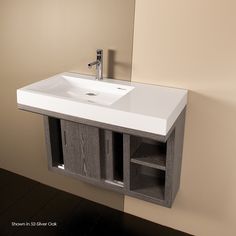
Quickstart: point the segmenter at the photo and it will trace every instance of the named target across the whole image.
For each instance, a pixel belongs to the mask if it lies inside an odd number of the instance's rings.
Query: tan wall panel
[[[236,173],[235,168],[236,164],[235,151],[236,129],[235,125],[236,117],[236,23],[236,2],[229,0],[224,1],[216,0],[200,0],[196,1],[182,0],[152,0],[146,1],[136,0],[135,25],[132,81],[136,81],[155,84],[185,88],[189,89],[189,94],[186,124],[181,184],[181,188],[176,200],[172,209],[164,208],[129,197],[125,197],[125,211],[164,225],[176,228],[196,235],[217,236],[225,235],[230,236],[236,235]]]
[[[123,196],[111,192],[96,188],[76,180],[51,173],[47,170],[47,164],[42,120],[40,116],[20,111],[16,107],[16,89],[25,85],[64,71],[73,71],[90,74],[95,74],[95,70],[88,70],[87,63],[95,59],[95,49],[104,48],[104,74],[119,79],[129,80],[131,75],[134,5],[134,0],[85,0],[23,0],[19,1],[13,0],[0,0],[0,79],[1,83],[0,90],[0,105],[1,109],[0,116],[0,167],[23,175],[47,184],[116,208],[123,211]]]

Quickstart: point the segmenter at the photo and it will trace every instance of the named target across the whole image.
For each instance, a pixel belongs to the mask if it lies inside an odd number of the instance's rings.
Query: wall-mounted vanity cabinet
[[[180,185],[180,180],[183,144],[185,116],[187,94],[186,90],[134,83],[113,81],[95,81],[88,77],[84,78],[80,75],[66,73],[28,86],[18,90],[18,108],[44,115],[44,121],[49,169],[60,174],[71,176],[95,185],[168,207],[172,205]],[[80,86],[83,82],[96,83],[103,88],[97,92],[91,89],[91,84],[85,90],[81,96],[81,89],[72,97],[65,97],[74,91],[67,86]],[[103,97],[93,99],[86,95],[86,91],[95,94],[103,93],[104,90],[112,92]],[[57,81],[60,76],[65,78]],[[64,92],[62,88],[68,89]],[[80,79],[85,80],[80,83]]]
[[[162,137],[148,137],[148,133],[143,137],[143,133],[138,131],[124,132],[122,128],[110,127],[107,129],[97,123],[88,125],[86,121],[79,123],[49,116],[44,116],[44,120],[46,139],[46,143],[48,151],[48,161],[50,170],[63,174],[76,177],[90,183],[121,192],[125,194],[170,207],[174,199],[179,188],[181,165],[183,140],[184,122],[185,111],[183,111],[178,118],[171,131],[166,138]]]

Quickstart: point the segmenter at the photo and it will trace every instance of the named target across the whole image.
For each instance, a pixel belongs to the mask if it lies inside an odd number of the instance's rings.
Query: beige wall
[[[105,53],[104,57],[105,63],[104,74],[120,79],[129,80],[131,73],[132,51],[134,4],[134,0],[59,0],[0,0],[0,78],[1,82],[0,91],[0,105],[1,109],[0,116],[0,167],[4,168],[50,185],[105,204],[123,211],[123,196],[118,194],[100,189],[73,179],[48,172],[47,167],[42,118],[38,115],[17,110],[16,105],[16,89],[25,85],[42,79],[54,74],[65,71],[75,71],[94,74],[95,70],[89,71],[86,64],[95,59],[95,50],[102,47]],[[108,55],[111,62],[108,66]]]
[[[172,227],[197,235],[215,236],[219,235],[236,236],[236,125],[236,43],[236,1],[230,0],[178,0],[151,0],[147,1],[136,0],[135,25],[132,80],[141,82],[180,87],[189,89],[189,95],[185,135],[181,188],[172,209],[165,208],[128,197],[125,198],[125,211],[148,219],[155,222]]]

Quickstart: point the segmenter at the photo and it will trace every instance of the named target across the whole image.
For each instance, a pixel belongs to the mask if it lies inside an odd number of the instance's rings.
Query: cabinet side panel
[[[169,137],[167,141],[166,160],[166,172],[165,176],[166,180],[165,185],[165,191],[164,195],[165,203],[166,206],[171,207],[173,196],[172,198],[173,190],[173,175],[174,163],[173,163],[175,156],[174,152],[175,138],[175,129],[174,129]]]
[[[166,173],[166,181],[165,196],[167,203],[168,206],[171,206],[174,200],[179,189],[180,183],[181,171],[182,161],[183,141],[184,135],[185,115],[186,109],[184,109],[176,120],[174,129],[168,139],[167,144],[167,152]]]
[[[184,133],[185,121],[185,117],[186,109],[184,109],[178,118],[176,123],[175,132],[175,143],[174,150],[175,156],[173,166],[174,164],[173,173],[173,178],[172,176],[173,186],[172,201],[174,201],[176,195],[179,189],[180,185],[181,170],[182,164],[183,143],[184,139]]]

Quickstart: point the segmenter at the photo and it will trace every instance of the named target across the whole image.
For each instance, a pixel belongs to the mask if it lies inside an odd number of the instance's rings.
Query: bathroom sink
[[[18,108],[39,113],[45,115],[58,117],[66,119],[84,119],[121,127],[165,136],[171,128],[176,120],[187,104],[187,90],[181,89],[140,83],[110,79],[105,78],[101,81],[95,80],[94,76],[83,75],[74,73],[65,72],[40,81],[24,87],[17,90],[17,98]]]
[[[65,75],[57,76],[50,79],[41,81],[33,84],[24,88],[28,90],[28,91],[32,91],[58,97],[80,101],[98,104],[103,105],[110,105],[131,91],[135,87],[131,86],[127,86],[118,84],[109,83],[92,79],[88,76],[84,76],[76,77]]]

